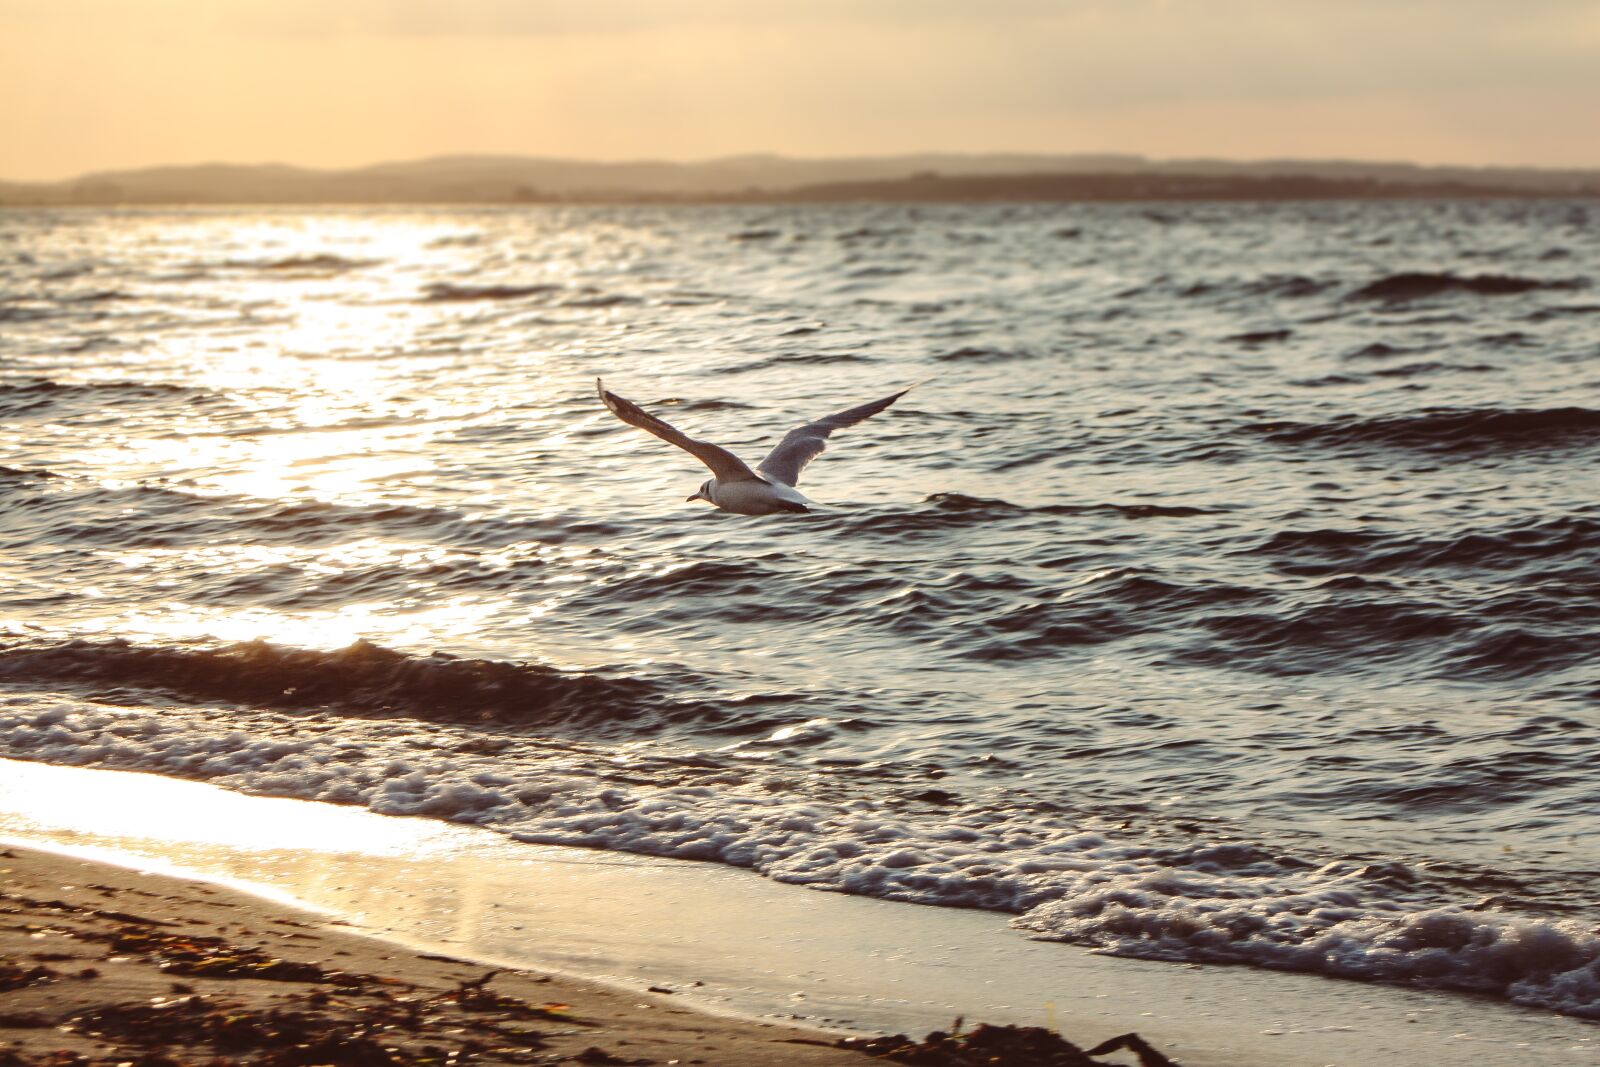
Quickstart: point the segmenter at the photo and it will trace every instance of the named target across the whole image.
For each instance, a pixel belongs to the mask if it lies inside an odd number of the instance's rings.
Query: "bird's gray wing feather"
[[[709,468],[718,481],[725,482],[761,479],[746,464],[730,451],[711,443],[692,439],[666,422],[647,412],[632,402],[605,389],[601,381],[597,378],[597,392],[607,408],[623,422],[644,430],[694,455]]]
[[[825,450],[827,437],[835,430],[856,424],[884,410],[909,391],[909,387],[890,396],[843,411],[812,422],[790,431],[758,466],[757,470],[774,480],[792,487],[796,485],[802,472],[811,461]]]

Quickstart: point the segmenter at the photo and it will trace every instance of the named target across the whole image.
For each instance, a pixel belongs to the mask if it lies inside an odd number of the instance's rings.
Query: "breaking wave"
[[[361,641],[336,651],[289,649],[259,641],[215,648],[146,647],[119,640],[100,642],[78,640],[56,645],[0,647],[0,681],[12,684],[63,685],[99,692],[130,689],[160,692],[184,701],[222,701],[265,708],[330,711],[359,716],[400,716],[428,721],[542,727],[579,725],[603,731],[608,721],[617,721],[627,733],[638,730],[640,717],[653,716],[663,721],[716,720],[730,713],[712,702],[673,698],[662,688],[642,679],[567,672],[540,665],[454,657],[449,655],[411,656]],[[671,680],[680,691],[688,680],[680,676]]]
[[[1434,408],[1403,415],[1377,416],[1346,415],[1319,424],[1289,421],[1256,424],[1249,429],[1273,443],[1361,446],[1465,452],[1486,452],[1567,447],[1600,441],[1600,410],[1578,407],[1540,409],[1464,408]]]
[[[425,286],[423,300],[432,303],[453,302],[516,300],[536,296],[544,296],[561,290],[562,286],[550,283],[523,285],[458,285],[451,283],[433,283]]]
[[[1376,280],[1351,292],[1348,299],[1390,302],[1404,302],[1449,293],[1463,293],[1488,296],[1521,294],[1537,290],[1571,290],[1587,287],[1583,279],[1539,279],[1510,275],[1459,275],[1449,272],[1402,272]]]

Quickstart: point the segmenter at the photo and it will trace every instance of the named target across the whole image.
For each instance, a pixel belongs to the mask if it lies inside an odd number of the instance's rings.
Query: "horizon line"
[[[236,160],[214,159],[102,167],[55,178],[9,178],[0,173],[0,185],[63,185],[109,175],[155,171],[213,168],[258,169],[277,168],[330,175],[393,166],[450,161],[518,161],[611,167],[647,165],[693,167],[751,161],[810,163],[909,160],[930,157],[962,159],[999,159],[1018,157],[1045,160],[1120,160],[1138,164],[1165,166],[1189,164],[1249,166],[1351,166],[1475,172],[1509,171],[1592,174],[1600,171],[1600,165],[1559,165],[1535,163],[1477,163],[1431,162],[1392,158],[1321,156],[1288,156],[1232,157],[1221,155],[1156,156],[1134,151],[1056,151],[1011,149],[989,150],[928,149],[877,154],[855,153],[809,155],[757,150],[688,158],[658,156],[598,157],[486,151],[449,152],[334,166],[287,162],[281,159]]]

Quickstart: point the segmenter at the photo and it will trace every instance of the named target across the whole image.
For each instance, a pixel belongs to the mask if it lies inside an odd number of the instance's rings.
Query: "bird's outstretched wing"
[[[725,482],[760,479],[744,462],[731,452],[717,445],[691,438],[664,421],[648,413],[630,401],[604,389],[602,381],[597,378],[597,391],[605,406],[622,421],[646,431],[694,455],[709,468],[718,481]]]
[[[826,449],[826,439],[835,430],[856,424],[884,410],[909,391],[909,387],[890,396],[837,413],[791,430],[757,467],[759,471],[773,480],[795,487],[804,468]]]

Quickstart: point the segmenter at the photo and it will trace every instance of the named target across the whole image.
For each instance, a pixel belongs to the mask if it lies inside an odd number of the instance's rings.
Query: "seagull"
[[[597,393],[607,408],[623,422],[644,430],[694,455],[710,469],[714,477],[703,483],[686,501],[704,500],[725,511],[748,515],[809,512],[813,504],[794,488],[804,468],[826,449],[826,439],[834,430],[854,425],[888,408],[911,387],[881,399],[842,411],[792,429],[754,470],[725,448],[692,438],[628,400],[605,389],[601,380],[596,378]]]

